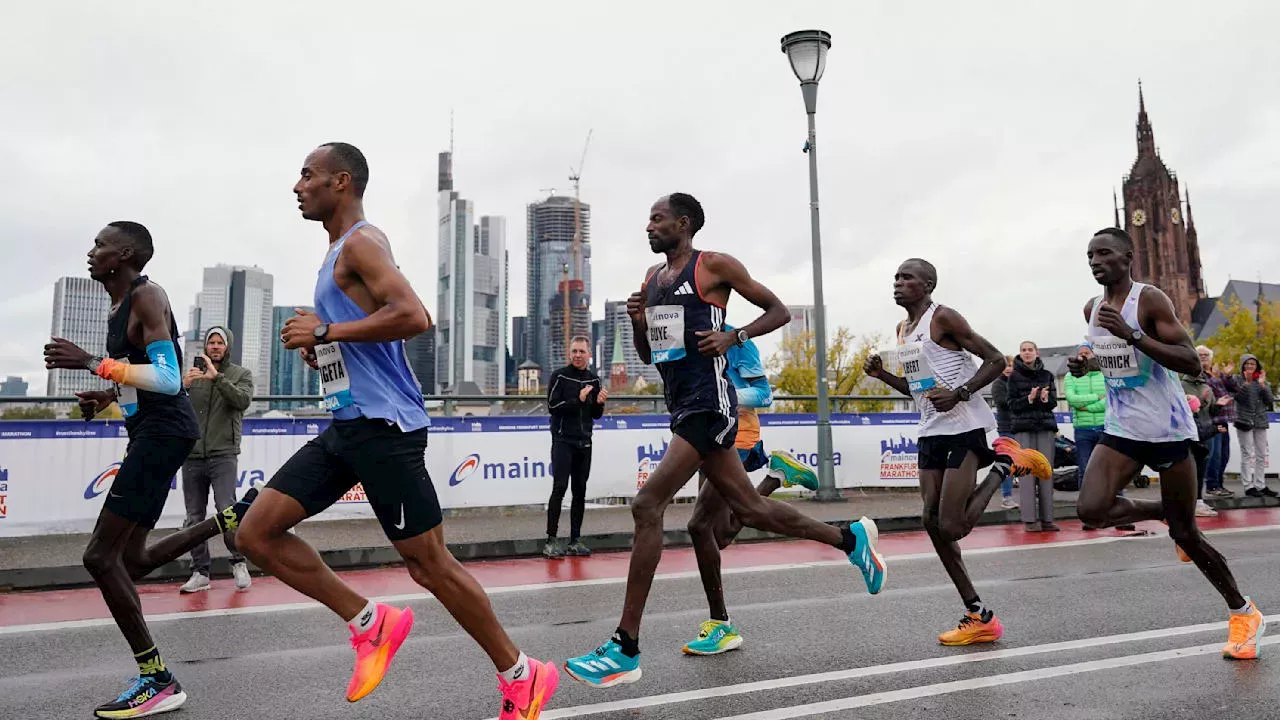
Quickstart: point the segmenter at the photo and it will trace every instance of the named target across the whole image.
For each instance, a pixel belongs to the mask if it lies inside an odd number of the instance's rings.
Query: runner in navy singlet
[[[870,593],[879,593],[884,581],[884,561],[875,551],[876,525],[866,517],[844,531],[812,519],[788,504],[760,496],[752,484],[734,446],[737,418],[736,393],[726,374],[726,352],[730,347],[781,327],[790,318],[785,306],[770,290],[752,278],[743,265],[729,255],[694,250],[693,237],[705,223],[702,207],[694,197],[678,192],[657,201],[651,209],[647,231],[651,251],[666,255],[666,262],[650,269],[640,291],[631,295],[627,307],[633,326],[634,343],[641,358],[656,364],[663,379],[673,438],[666,453],[633,502],[635,532],[622,619],[613,638],[591,653],[565,661],[565,669],[572,677],[597,688],[633,682],[640,678],[638,635],[641,617],[662,552],[663,513],[675,494],[700,469],[744,526],[824,543],[842,549],[863,572]],[[766,312],[736,332],[724,331],[725,307],[733,290]]]

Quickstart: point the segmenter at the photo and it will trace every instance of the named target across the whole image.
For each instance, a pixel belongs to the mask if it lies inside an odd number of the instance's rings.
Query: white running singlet
[[[934,342],[931,336],[931,326],[935,311],[940,306],[935,303],[928,308],[910,335],[904,337],[900,329],[898,335],[897,358],[902,374],[906,378],[920,415],[918,436],[958,435],[978,429],[989,430],[996,428],[995,417],[986,402],[975,392],[969,401],[958,403],[956,407],[945,413],[939,413],[924,394],[933,388],[956,389],[974,377],[978,368],[969,352],[947,349]]]

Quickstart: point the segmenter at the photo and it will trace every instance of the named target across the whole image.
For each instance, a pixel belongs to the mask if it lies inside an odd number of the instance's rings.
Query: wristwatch
[[[970,400],[972,396],[972,392],[965,386],[961,385],[956,391],[957,396],[961,402],[966,402]]]
[[[329,330],[329,324],[325,323],[322,323],[313,329],[313,335],[317,344],[323,344],[327,342],[327,337]]]
[[[102,362],[103,358],[99,357],[92,357],[86,365],[86,369],[90,372],[95,375]]]
[[[737,340],[737,345],[741,347],[749,340],[749,336],[745,329],[739,329],[736,334]]]
[[[1131,345],[1135,345],[1141,341],[1145,336],[1145,335],[1141,329],[1134,329],[1130,334],[1129,338],[1129,342]]]

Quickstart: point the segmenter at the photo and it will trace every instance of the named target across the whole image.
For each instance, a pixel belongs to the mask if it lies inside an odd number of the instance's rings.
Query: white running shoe
[[[1017,509],[1019,506],[1017,502],[1011,497],[1006,497],[1002,499],[1001,505],[1002,509]]]
[[[246,563],[241,562],[233,564],[232,568],[235,584],[238,590],[244,590],[249,588],[252,584],[252,580]]]
[[[210,577],[198,571],[193,573],[191,577],[180,589],[180,593],[186,594],[210,589]]]
[[[1216,517],[1220,514],[1205,502],[1203,499],[1196,501],[1195,514],[1196,517]]]

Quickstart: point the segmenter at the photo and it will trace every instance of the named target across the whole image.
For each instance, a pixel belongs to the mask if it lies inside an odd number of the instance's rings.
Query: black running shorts
[[[394,541],[410,539],[434,528],[442,522],[442,511],[425,464],[427,433],[426,428],[404,433],[395,425],[380,419],[357,418],[349,420],[334,420],[326,430],[303,446],[277,472],[266,486],[296,499],[311,517],[330,507],[358,483],[362,485],[368,501],[388,538]]]
[[[949,435],[941,435],[920,437],[917,442],[919,470],[943,470],[960,468],[969,452],[973,452],[978,458],[978,468],[986,467],[995,461],[995,455],[987,441],[987,432],[983,429],[976,429],[964,433]]]
[[[727,417],[717,412],[703,411],[687,415],[672,427],[673,434],[684,439],[704,458],[715,448],[733,449],[735,445],[737,426],[737,416]]]
[[[140,527],[153,529],[163,511],[173,480],[197,440],[187,438],[159,436],[144,436],[129,440],[125,456],[108,492],[104,507],[119,516],[136,523]]]
[[[1104,432],[1099,443],[1137,462],[1158,472],[1164,472],[1186,459],[1190,454],[1191,441],[1156,442],[1140,441],[1108,434]]]

